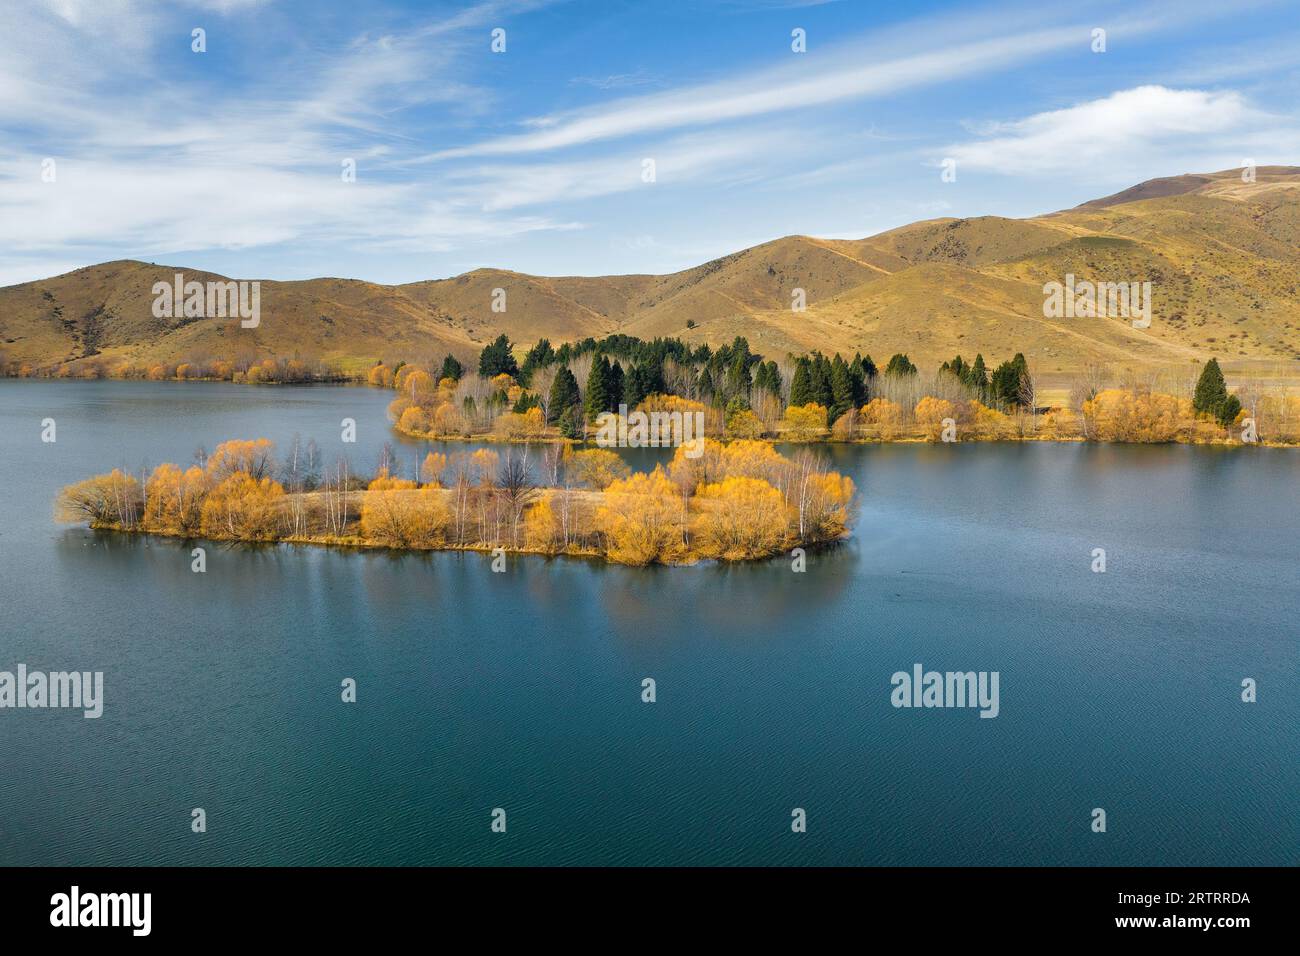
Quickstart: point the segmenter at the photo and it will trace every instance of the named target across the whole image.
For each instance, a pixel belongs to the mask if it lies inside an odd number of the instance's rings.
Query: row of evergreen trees
[[[973,363],[967,363],[960,354],[940,367],[940,372],[953,375],[964,385],[972,391],[982,403],[1008,408],[1028,407],[1033,401],[1033,387],[1026,360],[1022,353],[1017,353],[1012,360],[1001,363],[989,376],[982,354],[977,354]]]
[[[507,336],[502,334],[481,350],[478,374],[489,377],[507,373],[528,388],[536,371],[557,366],[547,405],[547,422],[568,433],[625,403],[630,409],[650,395],[668,392],[664,365],[670,358],[682,368],[699,368],[693,393],[719,408],[747,408],[762,393],[781,399],[785,385],[777,363],[751,351],[746,338],[738,335],[731,344],[712,348],[706,344],[694,346],[673,337],[647,341],[621,334],[599,339],[589,338],[555,348],[546,338],[538,341],[518,364]],[[789,390],[789,404],[799,406],[814,403],[827,407],[831,423],[851,409],[863,406],[871,396],[871,384],[879,375],[901,377],[918,375],[918,369],[905,353],[892,355],[882,373],[869,355],[856,354],[850,362],[837,353],[832,358],[816,351],[797,358]],[[941,366],[940,372],[952,375],[984,402],[1004,407],[1026,405],[1032,393],[1026,359],[1019,353],[989,374],[981,354],[968,364],[960,355]],[[582,387],[567,365],[574,359],[588,353],[594,355],[588,380]],[[443,363],[442,376],[459,380],[465,369],[450,354]],[[536,396],[526,392],[513,409],[521,412],[541,404]]]
[[[828,408],[828,420],[832,423],[850,409],[860,407],[867,402],[869,391],[869,381],[877,376],[878,371],[870,356],[856,355],[851,363],[847,363],[837,352],[832,360],[817,351],[808,356],[802,356],[797,359],[791,383],[789,405],[802,406],[813,402]]]

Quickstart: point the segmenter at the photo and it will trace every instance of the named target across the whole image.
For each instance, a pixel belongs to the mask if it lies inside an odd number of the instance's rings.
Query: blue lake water
[[[573,559],[511,558],[506,574],[491,574],[488,556],[208,545],[206,574],[191,573],[189,545],[56,525],[50,503],[60,486],[117,465],[180,461],[227,438],[315,436],[328,460],[338,451],[341,418],[357,419],[356,465],[368,467],[390,432],[384,391],[344,387],[262,388],[217,384],[0,381],[0,669],[103,670],[106,702],[98,721],[69,710],[0,710],[0,864],[1042,864],[1269,865],[1300,863],[1300,451],[1063,445],[837,446],[826,451],[859,485],[862,510],[852,539],[793,573],[788,558],[750,565],[638,570]],[[918,662],[930,669],[999,672],[1000,716],[985,720],[972,709],[898,709],[890,705],[891,675]],[[358,703],[339,701],[343,677],[358,681]],[[191,833],[191,808],[206,809],[208,832]],[[1092,808],[1107,810],[1107,833],[1090,831]],[[656,679],[657,703],[641,703],[642,678]],[[507,833],[490,832],[494,807],[506,808]],[[1241,702],[1242,679],[1258,681],[1258,702]],[[807,833],[790,831],[794,807],[807,810]],[[1106,549],[1107,573],[1091,572],[1093,548]],[[41,443],[43,418],[56,419],[57,442]]]

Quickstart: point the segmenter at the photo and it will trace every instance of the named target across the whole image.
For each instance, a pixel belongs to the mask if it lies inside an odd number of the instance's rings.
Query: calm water
[[[1055,446],[836,447],[835,464],[855,477],[864,499],[855,538],[792,574],[788,562],[636,571],[575,560],[515,559],[498,575],[481,555],[412,556],[209,545],[207,574],[190,572],[189,544],[95,534],[53,523],[50,500],[59,486],[113,466],[189,460],[194,448],[230,437],[313,435],[332,458],[343,416],[358,420],[357,464],[370,464],[389,432],[383,391],[340,388],[259,388],[211,384],[0,382],[0,668],[104,670],[106,705],[99,721],[71,711],[0,710],[0,864],[707,863],[984,864],[1294,864],[1300,861],[1300,452]],[[920,662],[932,669],[999,671],[1001,716],[980,720],[973,710],[904,710],[889,705],[890,675]],[[807,808],[808,833],[790,833],[791,807]],[[508,833],[490,833],[491,808],[507,808]],[[355,706],[338,701],[343,677],[360,684]],[[208,833],[190,833],[190,808],[207,810]],[[1107,809],[1108,833],[1090,833],[1091,808]],[[641,678],[656,678],[658,703],[640,703]],[[1258,680],[1258,703],[1240,702],[1242,677]],[[39,441],[44,417],[57,419],[57,444]],[[1107,549],[1108,573],[1089,572],[1095,547]]]

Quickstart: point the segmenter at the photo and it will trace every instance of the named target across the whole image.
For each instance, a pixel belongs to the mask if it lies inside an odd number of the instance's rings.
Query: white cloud
[[[1011,175],[1069,173],[1097,178],[1126,174],[1160,156],[1166,164],[1172,158],[1237,153],[1260,140],[1260,136],[1267,128],[1276,128],[1279,119],[1252,108],[1240,94],[1230,91],[1175,90],[1160,86],[1142,86],[1062,109],[1039,113],[1020,120],[992,124],[981,130],[981,138],[945,147],[941,156],[955,158],[960,169],[991,170]]]

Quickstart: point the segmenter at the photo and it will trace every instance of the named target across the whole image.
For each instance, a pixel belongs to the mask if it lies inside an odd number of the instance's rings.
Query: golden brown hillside
[[[901,350],[925,367],[960,353],[1004,357],[1019,350],[1048,379],[1099,361],[1113,368],[1176,370],[1217,355],[1227,371],[1300,378],[1300,167],[1259,167],[1254,182],[1243,182],[1240,169],[1154,180],[1078,207],[1025,220],[990,217],[929,220],[860,240],[825,240],[802,236],[785,237],[670,275],[547,278],[487,268],[447,279],[386,286],[355,280],[262,281],[261,326],[243,330],[236,319],[153,317],[151,286],[180,272],[200,281],[222,278],[188,269],[130,261],[104,263],[53,278],[0,289],[0,362],[50,369],[70,365],[296,358],[330,362],[352,372],[381,359],[430,362],[449,352],[468,360],[501,331],[524,348],[543,336],[557,342],[620,332],[645,338],[672,336],[717,344],[744,334],[754,350],[776,357],[815,349],[886,356]],[[1144,330],[1122,318],[1045,318],[1043,285],[1069,275],[1096,281],[1152,282],[1153,322]],[[495,289],[505,292],[505,311],[493,311]],[[792,307],[802,289],[806,310]]]

